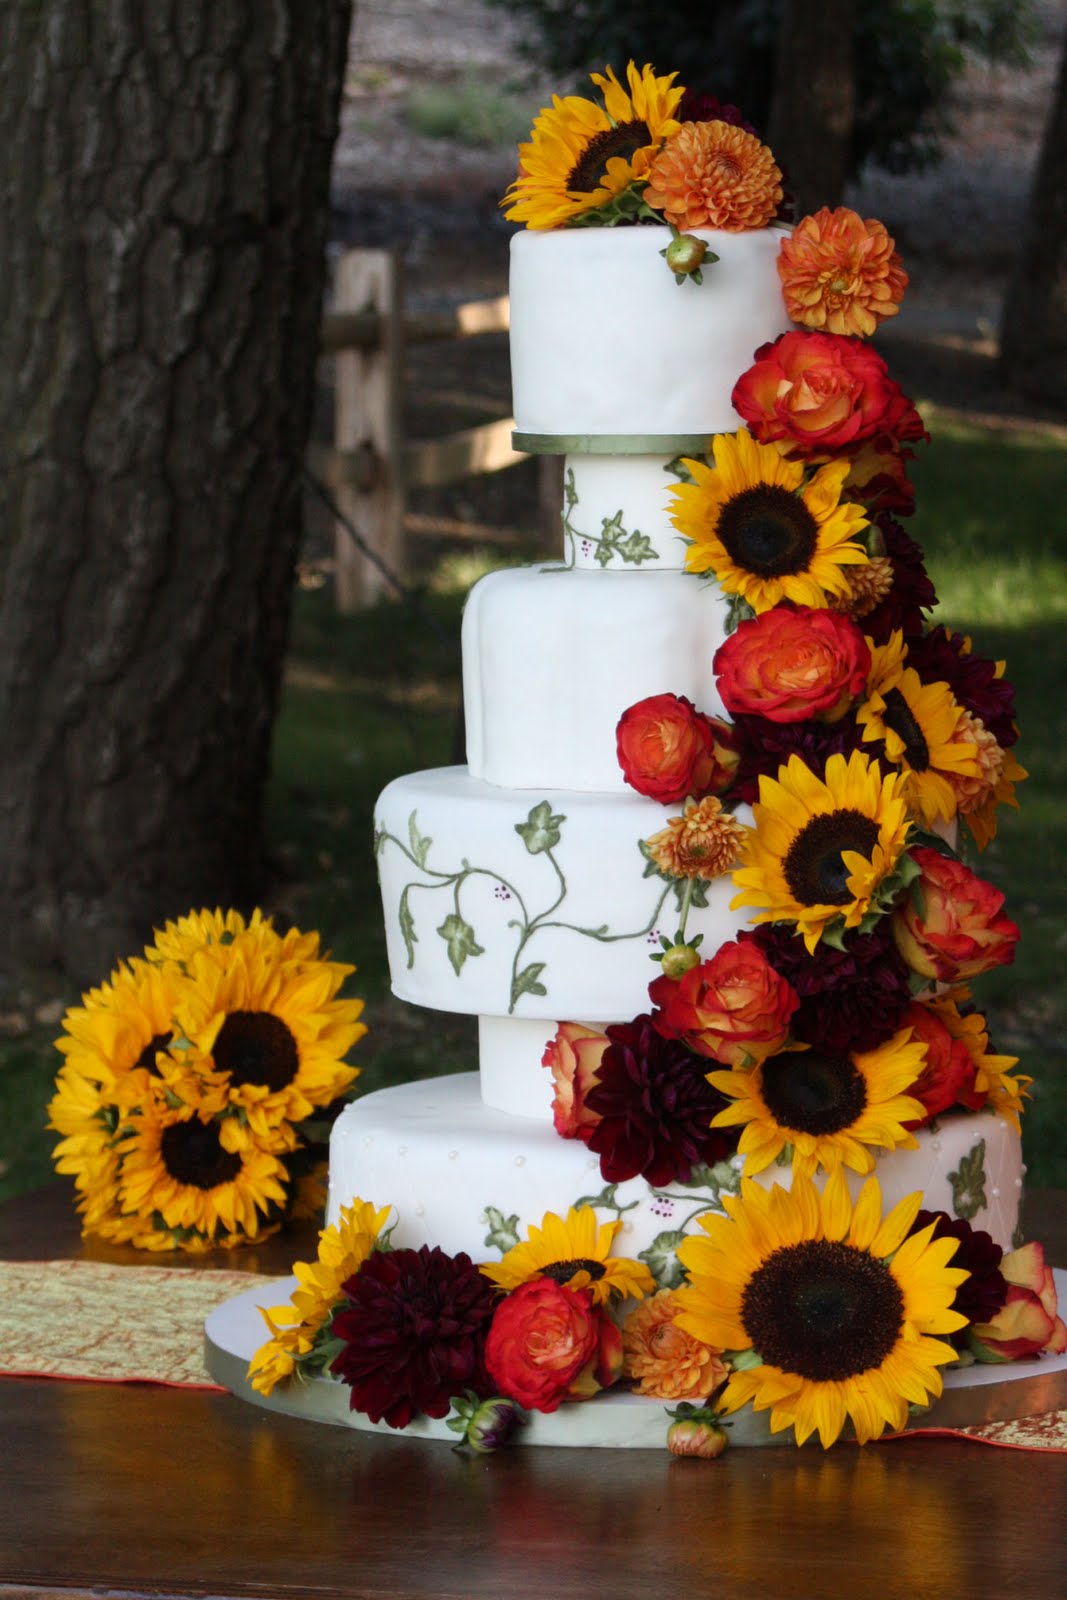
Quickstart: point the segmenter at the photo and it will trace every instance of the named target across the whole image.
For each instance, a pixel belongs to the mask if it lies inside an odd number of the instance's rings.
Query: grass
[[[487,148],[514,146],[528,137],[534,111],[529,100],[514,95],[503,89],[487,85],[470,75],[454,85],[429,85],[411,92],[406,109],[406,119],[415,132],[429,138],[452,139],[467,146]]]
[[[997,1049],[1019,1055],[1037,1081],[1024,1132],[1031,1183],[1067,1186],[1067,993],[1060,977],[1067,954],[1063,885],[1067,854],[1067,629],[1067,443],[1053,432],[1021,434],[964,426],[933,416],[934,443],[915,470],[921,514],[913,520],[942,602],[937,618],[971,635],[981,653],[1005,658],[1017,692],[1022,739],[1017,753],[1030,772],[1019,813],[1002,811],[999,835],[975,867],[1008,893],[1008,909],[1024,927],[1016,964],[978,979],[977,998],[990,1017]],[[361,1048],[362,1088],[474,1066],[476,1033],[472,1019],[417,1011],[389,995],[383,929],[370,842],[373,800],[393,775],[454,760],[460,692],[459,625],[463,594],[473,577],[500,558],[436,547],[426,554],[420,612],[391,602],[351,620],[335,615],[329,590],[298,591],[268,805],[269,829],[280,875],[273,905],[303,927],[317,927],[336,954],[359,965],[353,988],[366,998],[370,1031]],[[63,994],[38,986],[0,998],[0,1197],[46,1180],[51,1171],[43,1125],[56,1057],[51,1045]],[[508,560],[529,559],[532,551],[509,553]]]

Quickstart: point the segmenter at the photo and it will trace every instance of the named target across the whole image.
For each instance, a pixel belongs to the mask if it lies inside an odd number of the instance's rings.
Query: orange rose
[[[609,1041],[606,1035],[575,1022],[560,1022],[554,1037],[547,1043],[541,1063],[552,1071],[554,1085],[553,1119],[556,1132],[563,1138],[580,1137],[600,1122],[599,1116],[587,1110],[585,1102],[589,1090],[597,1081],[597,1070]]]
[[[732,780],[737,761],[728,745],[728,726],[701,715],[687,698],[667,693],[646,698],[625,710],[617,725],[617,753],[625,781],[641,795],[668,804],[691,796],[722,793]]]
[[[929,847],[917,846],[909,852],[922,873],[891,918],[896,945],[910,968],[921,975],[946,982],[966,980],[982,972],[1013,961],[1020,929],[1001,911],[1005,896],[961,863]]]
[[[837,721],[863,691],[872,657],[860,629],[847,617],[832,610],[776,607],[749,621],[743,621],[716,652],[713,663],[722,699],[729,712],[759,715],[778,723],[794,723],[814,718],[827,722]]]
[[[837,335],[792,331],[757,351],[754,363],[736,382],[731,401],[759,443],[782,443],[799,455],[852,452],[881,434],[898,444],[926,436],[920,416],[892,378],[882,358],[860,340]]]
[[[485,1342],[485,1368],[502,1395],[529,1409],[554,1412],[564,1400],[587,1398],[615,1380],[621,1368],[621,1341],[617,1327],[607,1315],[597,1311],[586,1290],[572,1290],[546,1277],[525,1282],[499,1302]]]
[[[913,1038],[926,1045],[926,1064],[918,1079],[907,1088],[907,1094],[922,1102],[926,1114],[923,1120],[904,1124],[912,1130],[973,1095],[976,1076],[976,1065],[964,1040],[954,1036],[939,1015],[920,1002],[912,1002],[900,1018],[900,1026],[911,1028]]]
[[[1033,1242],[1004,1256],[999,1268],[1009,1287],[1006,1300],[1000,1311],[987,1323],[972,1324],[968,1331],[968,1344],[979,1360],[989,1362],[1009,1361],[1035,1355],[1043,1351],[1059,1354],[1067,1350],[1067,1328],[1058,1314],[1057,1294],[1052,1271],[1045,1262],[1043,1245]]]
[[[779,1052],[787,1041],[789,1020],[800,1002],[794,990],[773,968],[755,943],[731,941],[722,945],[713,957],[690,969],[678,981],[664,976],[650,983],[649,994],[658,1010],[653,1016],[654,1027],[666,1037],[681,1039],[694,1053],[737,1068]]]

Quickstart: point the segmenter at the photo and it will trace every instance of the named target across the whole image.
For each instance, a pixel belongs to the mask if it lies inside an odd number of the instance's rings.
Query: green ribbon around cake
[[[710,434],[603,434],[589,435],[563,434],[559,435],[513,431],[512,444],[516,451],[534,455],[652,455],[673,458],[683,455],[702,455],[708,448]]]

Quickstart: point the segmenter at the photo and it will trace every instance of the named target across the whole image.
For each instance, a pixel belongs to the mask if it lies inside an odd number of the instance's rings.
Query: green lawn
[[[1067,1107],[1067,1001],[1060,971],[1067,956],[1063,879],[1067,861],[1067,511],[1067,441],[1060,432],[1008,433],[958,425],[932,416],[933,442],[914,472],[922,512],[912,521],[942,602],[937,618],[971,635],[980,653],[1005,658],[1018,692],[1021,760],[1030,772],[1018,813],[1002,812],[999,836],[974,866],[1008,892],[1008,910],[1023,925],[1024,935],[1015,966],[981,977],[975,995],[991,1019],[995,1047],[1017,1054],[1037,1082],[1024,1130],[1031,1182],[1067,1185],[1067,1140],[1059,1132]],[[337,955],[358,963],[353,989],[367,997],[370,1032],[360,1048],[365,1087],[474,1066],[473,1020],[418,1012],[389,996],[382,925],[370,842],[372,804],[381,787],[395,774],[453,760],[459,701],[458,628],[464,589],[497,556],[434,548],[426,553],[419,609],[391,602],[351,620],[335,615],[328,588],[298,593],[269,803],[269,826],[280,877],[272,903],[304,927],[317,927]],[[44,1112],[57,1059],[52,1048],[58,991],[40,988],[0,997],[0,1197],[45,1180],[50,1170]]]

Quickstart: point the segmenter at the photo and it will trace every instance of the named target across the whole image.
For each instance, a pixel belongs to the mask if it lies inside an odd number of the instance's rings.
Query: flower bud
[[[475,1409],[468,1421],[463,1441],[478,1453],[492,1453],[508,1443],[517,1429],[525,1420],[523,1410],[514,1402],[501,1396],[485,1401]]]
[[[691,234],[680,234],[673,238],[664,253],[667,264],[678,277],[697,273],[705,259],[708,247],[704,241]]]
[[[725,1429],[712,1422],[687,1418],[674,1421],[668,1429],[667,1442],[670,1452],[677,1456],[694,1456],[706,1459],[713,1459],[719,1456],[726,1447],[728,1436]]]
[[[667,977],[674,979],[680,978],[693,967],[699,964],[701,958],[696,949],[685,943],[673,944],[661,957],[662,970]]]

